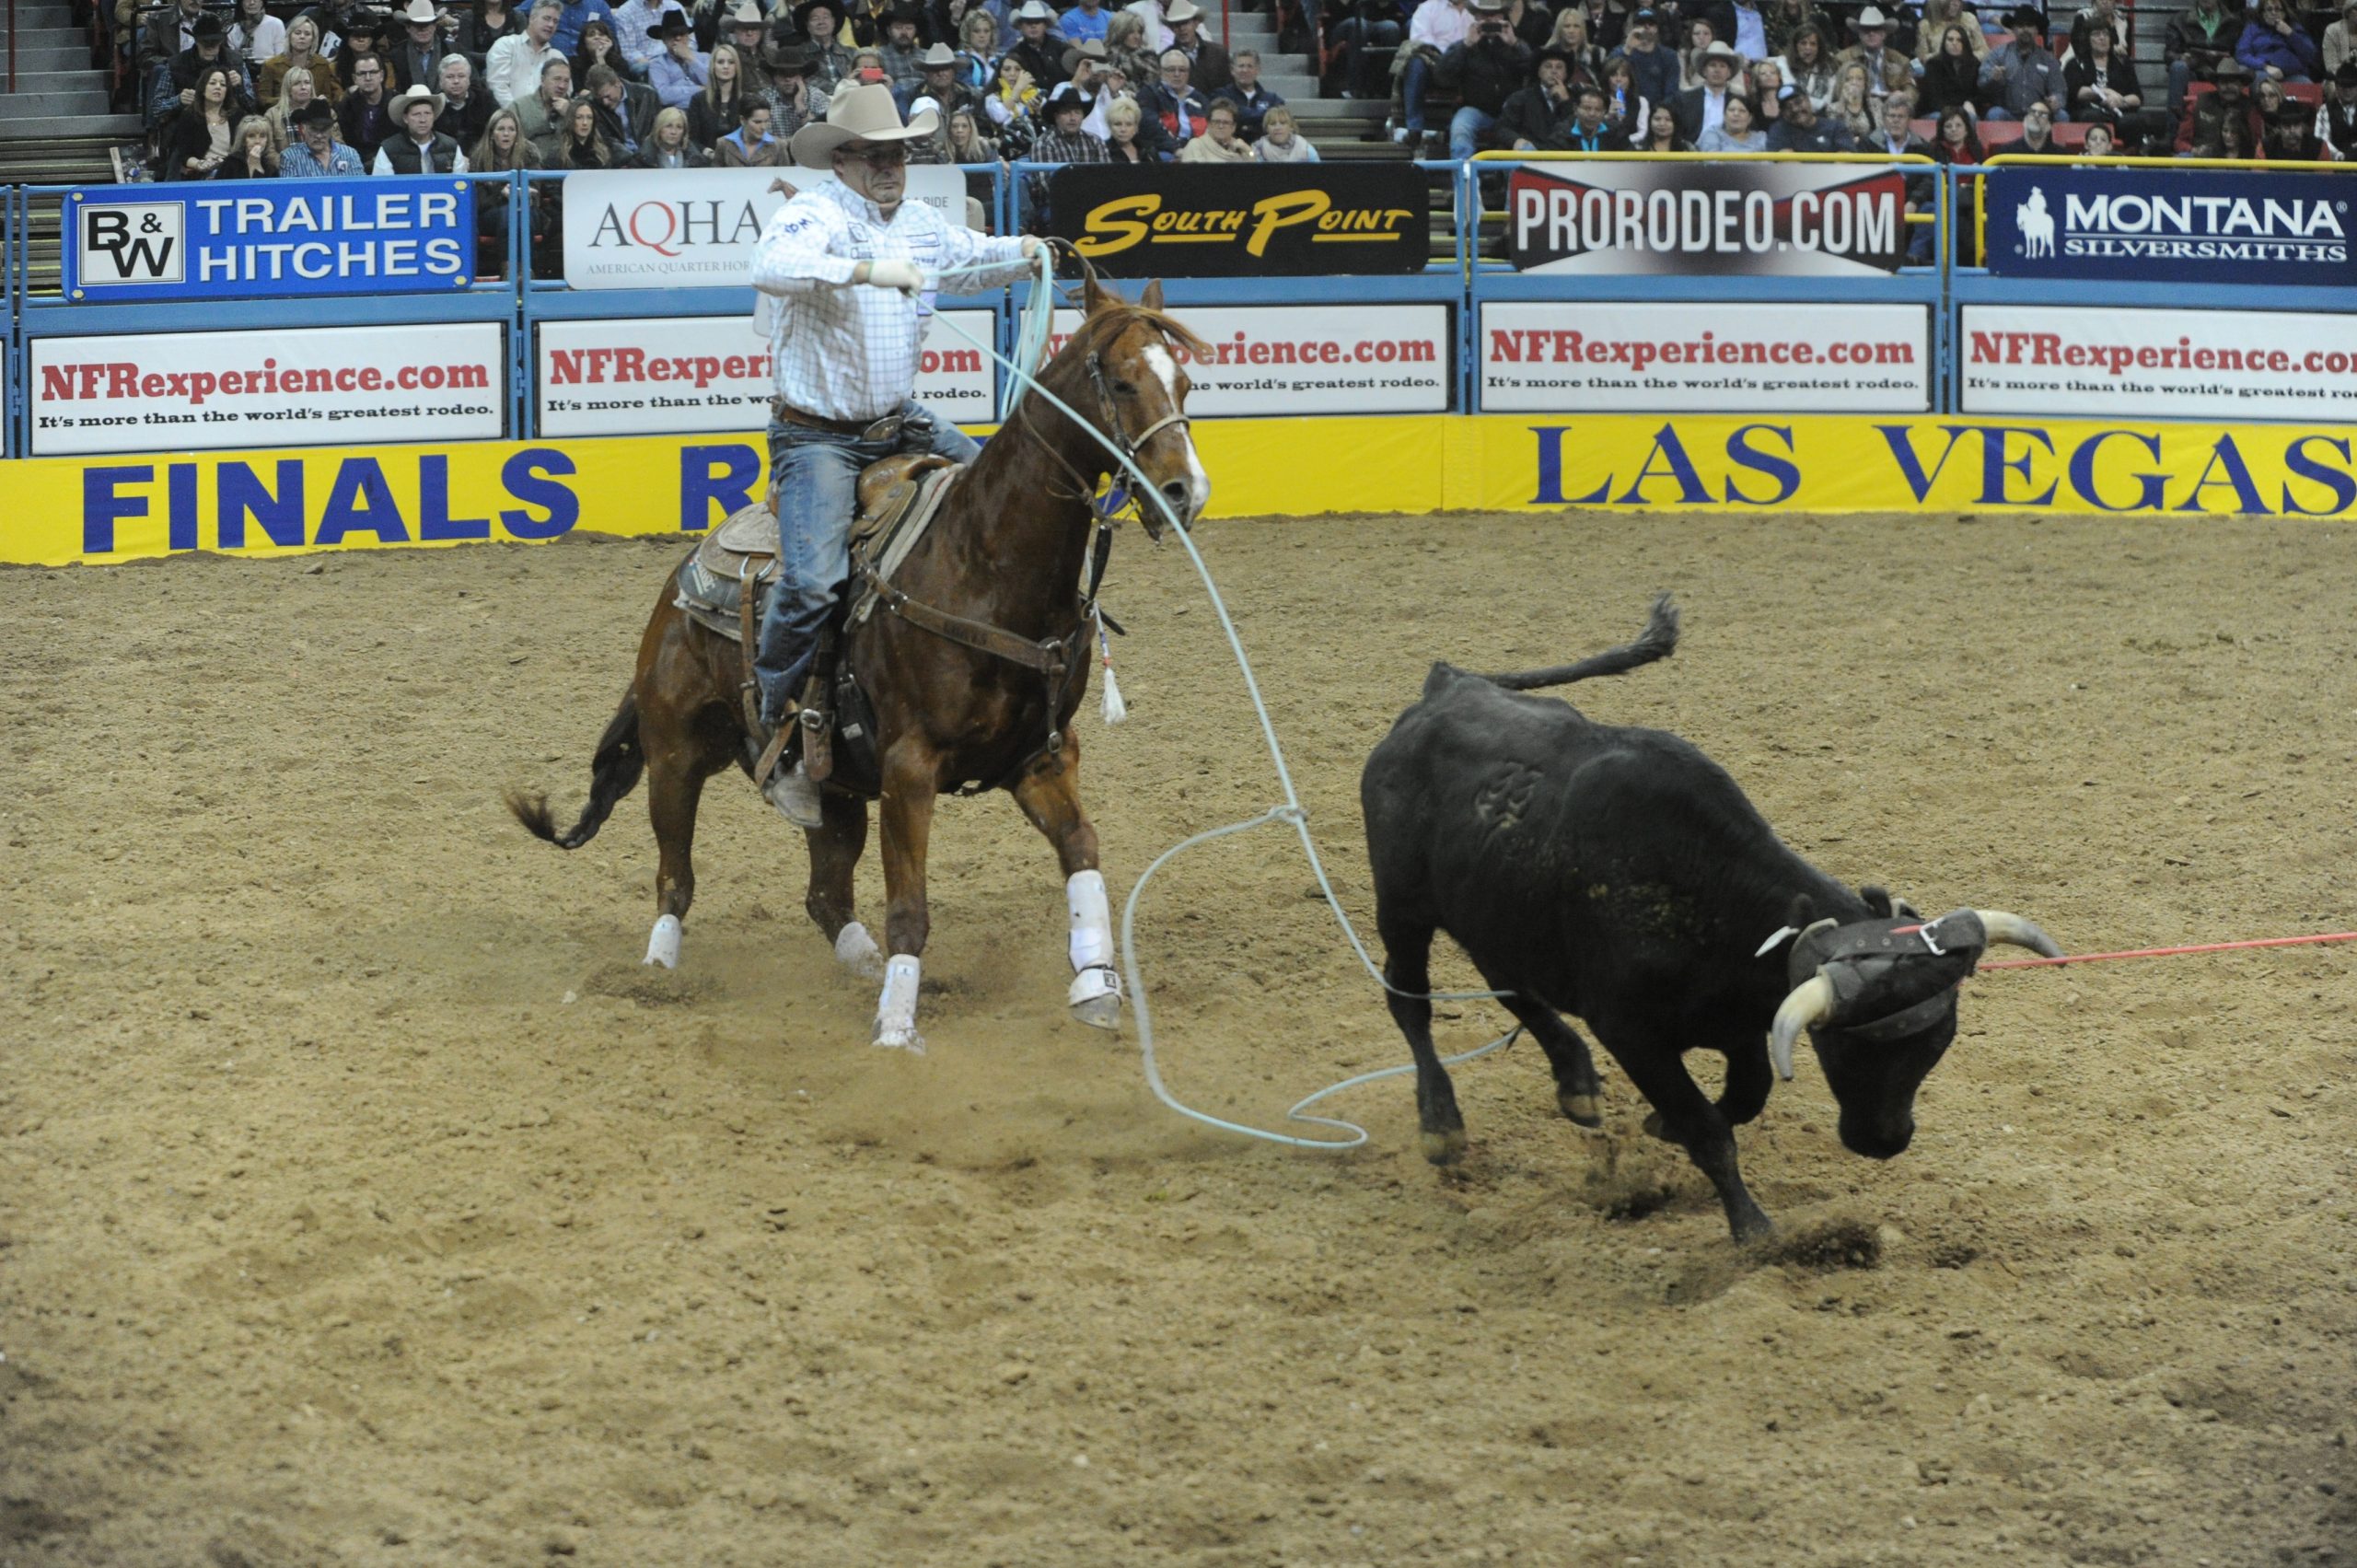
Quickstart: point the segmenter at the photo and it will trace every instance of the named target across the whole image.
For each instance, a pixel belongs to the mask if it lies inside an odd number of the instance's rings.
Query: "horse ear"
[[[1086,314],[1094,315],[1121,303],[1120,296],[1114,290],[1100,284],[1095,272],[1092,268],[1084,274],[1084,302]]]
[[[1142,295],[1140,302],[1143,308],[1158,312],[1164,309],[1164,298],[1161,280],[1157,279],[1148,283]]]

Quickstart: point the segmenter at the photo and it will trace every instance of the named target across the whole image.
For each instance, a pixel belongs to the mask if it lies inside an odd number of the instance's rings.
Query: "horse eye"
[[[1123,395],[1135,395],[1138,389],[1135,385],[1125,380],[1115,382],[1115,390]]]

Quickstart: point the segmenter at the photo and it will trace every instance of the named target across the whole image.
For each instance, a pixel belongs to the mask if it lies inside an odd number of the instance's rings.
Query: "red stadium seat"
[[[2018,121],[2006,121],[2001,122],[1983,120],[1978,124],[1977,133],[1984,149],[1992,153],[2019,142],[2023,135],[2023,128]]]

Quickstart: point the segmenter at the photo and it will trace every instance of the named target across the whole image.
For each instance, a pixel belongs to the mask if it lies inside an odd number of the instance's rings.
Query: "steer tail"
[[[1527,671],[1487,675],[1481,678],[1508,690],[1528,691],[1569,683],[1595,677],[1620,674],[1670,656],[1675,651],[1679,629],[1679,613],[1666,591],[1655,599],[1646,626],[1635,641],[1571,664]]]
[[[558,833],[544,794],[511,789],[505,795],[505,804],[525,828],[537,837],[568,851],[578,847],[594,837],[617,804],[635,787],[644,771],[644,754],[640,745],[638,708],[634,688],[628,692],[599,739],[593,759],[592,792],[579,819],[568,832]]]

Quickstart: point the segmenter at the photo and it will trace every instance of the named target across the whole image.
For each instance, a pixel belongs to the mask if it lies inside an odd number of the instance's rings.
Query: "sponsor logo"
[[[79,280],[85,287],[141,284],[177,284],[185,274],[184,206],[175,203],[85,204],[78,209],[76,229],[83,263]]]

